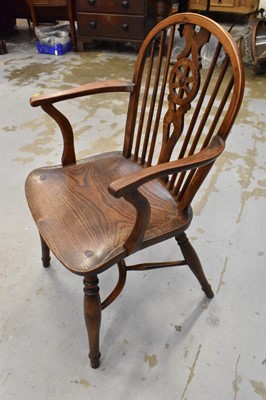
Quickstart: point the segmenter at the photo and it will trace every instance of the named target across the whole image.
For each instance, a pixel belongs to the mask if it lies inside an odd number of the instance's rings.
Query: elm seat
[[[84,313],[89,342],[91,367],[98,368],[100,361],[100,336],[101,312],[114,301],[123,289],[128,271],[153,269],[187,265],[196,277],[207,297],[212,298],[213,292],[206,278],[196,252],[185,235],[193,216],[191,204],[218,156],[224,151],[226,141],[242,102],[244,87],[244,73],[242,61],[237,47],[230,35],[219,24],[203,16],[191,13],[180,13],[169,17],[161,22],[150,32],[140,48],[133,75],[132,81],[110,80],[90,83],[50,95],[36,96],[31,99],[31,106],[39,106],[55,120],[61,131],[64,142],[61,165],[37,169],[28,176],[26,183],[27,201],[41,238],[43,267],[50,266],[50,250],[65,267],[74,273],[84,276]],[[85,96],[111,93],[114,97],[116,92],[125,92],[129,98],[123,147],[121,151],[101,154],[77,161],[74,146],[74,136],[70,121],[53,105],[58,102]],[[181,250],[183,259],[176,261],[127,265],[126,260],[129,255],[170,238],[175,238]],[[104,301],[100,299],[98,275],[117,264],[119,271],[118,282]],[[202,53],[210,40],[217,44],[207,69],[202,66]],[[183,39],[176,42],[178,34]]]
[[[69,165],[63,168],[59,167],[42,168],[34,171],[29,175],[26,186],[26,190],[29,206],[42,236],[50,249],[65,266],[74,272],[81,275],[88,271],[99,273],[125,257],[128,253],[123,245],[130,234],[134,226],[136,212],[133,206],[123,198],[117,199],[108,192],[108,186],[117,179],[125,175],[139,171],[142,167],[124,158],[120,152],[113,152],[98,156],[89,158],[79,163]],[[142,193],[149,201],[151,208],[151,217],[142,244],[143,248],[160,241],[161,237],[177,235],[189,226],[191,218],[191,210],[182,212],[177,209],[175,201],[159,180],[147,182],[142,188]],[[58,234],[62,235],[66,240],[58,242]],[[90,217],[95,214],[95,218]],[[75,243],[79,244],[78,248]]]

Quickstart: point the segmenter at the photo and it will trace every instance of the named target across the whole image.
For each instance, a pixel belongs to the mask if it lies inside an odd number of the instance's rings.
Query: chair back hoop
[[[244,81],[244,71],[242,61],[237,47],[230,34],[216,22],[204,16],[193,13],[181,13],[172,15],[161,22],[150,32],[141,46],[135,66],[133,79],[136,89],[130,98],[124,146],[124,156],[144,166],[149,166],[192,155],[209,145],[212,138],[217,135],[226,140],[240,107],[243,95]],[[168,188],[184,208],[188,207],[198,188],[205,178],[211,166],[209,165],[189,172],[171,176],[166,180]]]

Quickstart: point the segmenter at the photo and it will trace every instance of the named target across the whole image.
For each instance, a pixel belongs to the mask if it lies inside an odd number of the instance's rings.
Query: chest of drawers
[[[84,43],[93,40],[103,40],[123,42],[129,42],[136,46],[140,45],[148,33],[156,23],[156,2],[153,0],[76,0],[77,32],[78,51],[84,50]]]
[[[219,12],[241,13],[245,14],[256,10],[259,4],[259,0],[210,0],[210,11]],[[203,11],[206,10],[207,4],[207,0],[189,0],[189,10],[199,10]]]

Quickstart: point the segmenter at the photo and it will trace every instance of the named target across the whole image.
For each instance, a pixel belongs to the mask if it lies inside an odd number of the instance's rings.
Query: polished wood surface
[[[218,24],[203,16],[191,13],[173,15],[159,23],[148,35],[140,49],[133,74],[132,82],[114,80],[92,83],[46,96],[35,96],[30,100],[33,107],[39,106],[54,119],[62,133],[64,146],[60,165],[34,170],[28,177],[26,183],[26,195],[28,204],[41,236],[43,266],[50,266],[50,250],[64,266],[75,274],[84,276],[84,312],[89,341],[91,367],[98,368],[100,359],[99,340],[102,310],[114,301],[123,289],[128,271],[170,267],[188,265],[200,284],[207,297],[213,297],[213,292],[205,276],[198,256],[188,239],[185,232],[191,223],[193,215],[191,203],[212,167],[216,159],[224,150],[225,142],[240,108],[244,89],[244,75],[242,61],[237,47],[227,32]],[[113,98],[116,92],[128,92],[129,100],[123,150],[101,154],[80,160],[76,160],[73,131],[70,122],[55,106],[57,102],[109,92]],[[178,261],[126,265],[127,256],[171,237],[175,238],[184,258]],[[119,276],[116,288],[110,288],[110,295],[102,301],[99,294],[99,274],[118,264]],[[212,34],[216,39],[216,49],[206,67],[202,68],[203,49]]]
[[[78,49],[83,52],[85,43],[93,40],[97,40],[117,42],[129,42],[134,45],[139,46],[143,41],[146,36],[156,23],[156,1],[152,0],[127,0],[123,1],[107,0],[76,0],[77,33]]]
[[[209,12],[215,12],[234,13],[245,14],[257,10],[259,6],[259,0],[210,0]],[[207,11],[207,4],[206,0],[188,0],[188,6],[189,10],[202,11]]]

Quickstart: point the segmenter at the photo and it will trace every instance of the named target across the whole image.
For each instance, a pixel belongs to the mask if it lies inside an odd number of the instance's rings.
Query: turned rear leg
[[[84,279],[84,314],[86,326],[88,334],[90,352],[89,353],[90,362],[92,368],[98,368],[100,364],[99,338],[100,336],[101,314],[101,302],[99,292],[98,280],[97,276],[92,276]]]
[[[213,290],[212,292],[211,286],[207,280],[196,252],[189,241],[185,233],[183,233],[183,234],[177,237],[176,238],[178,245],[179,245],[186,262],[191,270],[198,280],[201,285],[202,290],[203,290],[208,298],[212,298],[214,295]]]
[[[50,250],[49,248],[43,239],[41,235],[40,236],[41,242],[42,258],[41,256],[43,267],[45,267],[46,268],[50,266],[50,261],[51,259],[50,254]]]

